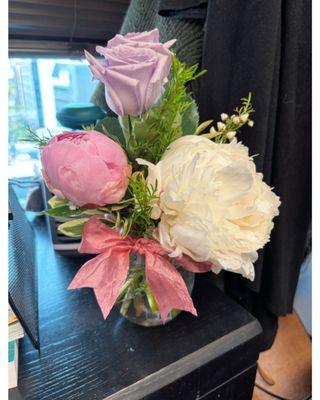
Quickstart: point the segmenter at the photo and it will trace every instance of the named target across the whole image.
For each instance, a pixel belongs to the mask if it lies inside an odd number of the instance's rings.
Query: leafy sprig
[[[203,70],[198,72],[198,64],[188,67],[183,63],[174,55],[172,60],[171,77],[167,85],[163,100],[159,106],[155,108],[154,123],[150,126],[157,134],[151,142],[149,151],[153,161],[157,163],[170,143],[182,135],[181,126],[181,119],[182,115],[192,104],[192,100],[187,90],[187,84],[203,75],[207,71]]]
[[[151,217],[154,202],[155,202],[158,197],[157,190],[157,183],[154,185],[149,185],[146,180],[142,171],[133,173],[129,179],[127,198],[116,204],[98,208],[98,211],[104,211],[105,215],[99,220],[109,226],[111,226],[120,233],[123,238],[124,238],[130,234],[135,237],[149,236],[155,227],[155,222]]]
[[[243,98],[241,98],[242,103],[242,107],[238,108],[238,106],[234,111],[240,116],[248,113],[249,114],[254,113],[255,111],[252,104],[252,94],[253,93],[249,92],[248,96]]]
[[[149,185],[146,180],[144,176],[143,172],[135,172],[129,179],[129,183],[128,190],[131,194],[134,200],[134,206],[129,217],[130,221],[129,223],[136,235],[142,236],[147,233],[150,229],[155,227],[155,223],[151,216],[153,204],[158,198],[157,189],[157,181],[155,185]],[[124,234],[128,234],[130,232],[124,232]]]
[[[53,136],[48,128],[48,135],[39,136],[37,133],[29,128],[26,129],[26,134],[24,138],[20,139],[21,141],[34,143],[38,145],[39,148],[41,148],[45,146],[52,138]]]
[[[221,121],[218,122],[216,128],[212,126],[209,132],[201,135],[210,139],[214,139],[216,143],[226,143],[236,141],[236,136],[240,131],[243,126],[248,125],[249,127],[253,127],[254,123],[252,119],[249,118],[251,114],[255,112],[252,103],[252,94],[253,93],[249,92],[248,96],[241,99],[242,105],[239,109],[237,106],[234,110],[235,114],[229,116],[228,114],[224,113],[221,114]],[[201,124],[197,129],[196,134],[201,134],[202,131],[212,124],[213,120],[209,120]]]
[[[92,124],[86,124],[81,126],[82,130],[85,131],[91,131],[95,129],[95,124],[91,123]]]

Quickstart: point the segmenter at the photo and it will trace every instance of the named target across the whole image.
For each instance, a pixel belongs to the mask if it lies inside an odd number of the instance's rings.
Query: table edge
[[[254,320],[249,323],[226,335],[213,342],[186,356],[149,375],[144,378],[117,392],[102,399],[105,400],[139,400],[177,380],[203,365],[222,355],[229,350],[242,344],[258,336],[262,332],[262,328],[257,320]],[[230,345],[232,342],[232,348]]]

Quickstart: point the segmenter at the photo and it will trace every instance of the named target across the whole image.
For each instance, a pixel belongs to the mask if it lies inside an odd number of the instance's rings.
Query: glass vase
[[[174,309],[170,312],[167,318],[163,323],[155,300],[150,290],[146,284],[145,273],[145,257],[133,252],[130,256],[130,265],[127,279],[120,291],[117,302],[121,315],[130,321],[141,326],[150,327],[162,325],[171,321],[182,311]],[[176,263],[172,262],[173,265],[181,275],[184,280],[189,293],[191,295],[194,285],[194,273],[187,271]]]

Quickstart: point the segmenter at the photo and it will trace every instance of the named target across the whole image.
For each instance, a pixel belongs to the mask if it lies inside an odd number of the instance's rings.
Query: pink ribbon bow
[[[117,298],[120,290],[127,277],[129,268],[129,256],[132,251],[145,256],[145,270],[147,283],[155,299],[159,309],[163,323],[172,309],[180,309],[198,315],[183,279],[176,269],[167,259],[168,252],[156,241],[143,238],[135,239],[128,237],[124,239],[113,229],[107,226],[99,220],[99,216],[93,216],[84,225],[82,240],[79,249],[79,253],[99,254],[84,264],[73,279],[68,289],[76,289],[86,287],[90,287],[94,289],[97,301],[105,318],[107,317]],[[210,270],[211,264],[206,262],[200,263],[185,255],[175,259],[187,270],[193,272],[206,272]]]

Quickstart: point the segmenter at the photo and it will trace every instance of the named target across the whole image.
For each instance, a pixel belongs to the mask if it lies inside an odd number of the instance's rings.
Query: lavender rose
[[[109,41],[106,47],[97,46],[96,51],[105,58],[103,61],[98,61],[89,53],[85,50],[85,54],[94,77],[102,82],[105,86],[105,93],[108,106],[117,114],[121,116],[128,115],[136,116],[141,114],[146,111],[160,98],[164,91],[164,85],[167,81],[167,77],[170,70],[172,59],[172,54],[168,49],[174,44],[175,40],[172,40],[163,44],[159,42],[159,32],[157,28],[151,31],[139,33],[129,33],[124,36],[119,34]]]

